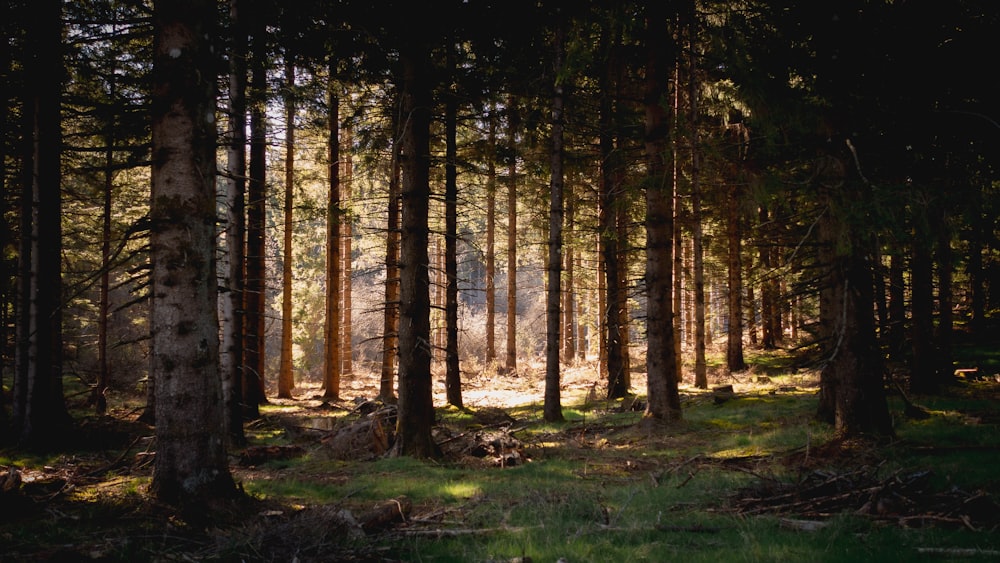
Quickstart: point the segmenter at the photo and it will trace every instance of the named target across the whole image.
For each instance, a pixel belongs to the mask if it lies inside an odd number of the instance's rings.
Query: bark
[[[560,359],[559,355],[561,271],[562,267],[563,191],[564,121],[564,89],[561,76],[565,54],[563,41],[564,31],[561,21],[556,24],[554,49],[555,55],[555,73],[558,78],[555,83],[551,103],[550,192],[546,302],[546,366],[543,417],[548,422],[563,421],[560,391]]]
[[[227,174],[226,183],[227,219],[225,235],[228,258],[228,292],[224,294],[222,310],[225,318],[222,334],[221,374],[227,422],[227,434],[232,446],[242,446],[246,441],[243,427],[244,335],[245,319],[244,301],[246,234],[246,119],[247,57],[248,38],[241,0],[230,0],[230,17],[233,39],[229,71],[229,143],[227,149]]]
[[[61,185],[61,151],[60,96],[63,75],[62,52],[61,3],[54,0],[44,0],[37,4],[26,35],[25,89],[23,102],[26,138],[32,142],[26,146],[22,216],[22,275],[27,274],[20,301],[22,312],[21,353],[15,381],[14,421],[21,444],[33,448],[45,448],[58,438],[69,421],[62,390]]]
[[[283,237],[281,337],[280,361],[277,386],[278,398],[292,398],[292,391],[294,387],[293,365],[292,312],[292,260],[294,178],[295,122],[296,105],[294,99],[295,73],[293,57],[286,55],[285,68],[286,91],[285,96],[286,127],[285,140],[285,169]]]
[[[219,335],[215,262],[215,110],[215,62],[209,39],[214,37],[215,3],[202,0],[154,3],[154,53],[152,110],[153,154],[151,207],[152,323],[151,373],[156,383],[156,429],[157,447],[151,490],[157,499],[168,504],[202,504],[214,499],[236,496],[236,488],[229,471],[225,447],[224,407],[218,367]]]
[[[728,276],[728,326],[726,355],[727,363],[727,368],[730,373],[744,371],[748,368],[744,357],[743,344],[743,304],[742,295],[743,291],[742,276],[742,233],[740,215],[740,204],[742,193],[738,183],[734,182],[730,188],[730,193],[727,204]]]
[[[400,193],[400,144],[397,140],[399,134],[394,134],[392,147],[391,174],[389,184],[386,243],[385,310],[383,324],[383,340],[379,398],[388,403],[395,403],[396,399],[394,386],[395,362],[398,350],[396,345],[398,332],[399,290],[398,264],[399,260],[399,215]],[[394,121],[394,132],[398,130],[399,119]]]
[[[266,402],[264,383],[266,359],[265,354],[266,263],[265,248],[266,206],[266,165],[267,135],[265,96],[267,82],[266,23],[259,6],[252,11],[251,22],[252,44],[251,63],[250,143],[247,211],[247,239],[245,293],[245,308],[244,375],[243,396],[249,418],[259,418],[259,405]]]
[[[102,212],[101,259],[99,289],[98,322],[98,374],[91,401],[94,405],[97,416],[105,414],[107,407],[106,393],[109,379],[108,352],[108,337],[110,310],[110,285],[112,218],[112,195],[114,184],[114,156],[116,121],[113,116],[108,123],[108,127],[105,133],[105,143],[104,182]],[[112,69],[109,98],[115,99],[117,86],[114,73]]]
[[[823,258],[827,260],[825,290],[835,313],[825,316],[832,322],[833,338],[829,356],[821,374],[821,410],[831,408],[834,428],[838,438],[849,439],[865,435],[891,436],[893,432],[884,388],[882,359],[875,332],[873,282],[870,258],[872,254],[871,237],[862,226],[871,220],[865,218],[867,191],[845,170],[844,159],[829,155],[818,160],[815,178],[817,191],[826,210],[818,229]],[[830,413],[820,410],[818,414],[827,418]]]
[[[403,174],[401,223],[399,350],[399,396],[396,440],[392,451],[394,455],[405,455],[422,458],[437,457],[439,452],[431,434],[434,418],[431,372],[430,321],[430,291],[428,245],[429,239],[430,162],[431,82],[428,49],[419,39],[408,37],[400,52],[403,71],[402,110],[407,119],[404,125],[402,155]]]
[[[773,285],[771,279],[773,275],[771,256],[771,241],[766,233],[770,231],[769,220],[769,211],[765,204],[759,207],[759,227],[763,234],[759,244],[760,267],[764,278],[761,284],[761,347],[767,350],[775,349],[777,345],[777,338],[775,331],[774,321],[776,305]]]
[[[565,289],[563,295],[562,311],[563,315],[563,337],[562,342],[564,362],[572,362],[576,355],[576,296],[574,286],[574,252],[572,245],[567,245],[564,254]],[[572,196],[566,198],[566,205],[565,209],[567,230],[573,230],[575,206]],[[566,238],[570,238],[569,234]]]
[[[620,164],[619,152],[615,151],[614,131],[616,124],[614,113],[615,103],[613,97],[620,72],[615,55],[609,54],[605,71],[601,76],[599,118],[601,124],[600,129],[599,147],[601,164],[599,224],[604,270],[606,298],[605,307],[602,311],[605,326],[607,363],[607,397],[612,399],[624,397],[628,391],[625,368],[624,330],[620,308],[623,304],[620,264],[621,253],[618,247],[624,243],[619,239],[617,202],[622,196],[618,171]],[[613,52],[617,43],[611,36],[615,31],[609,27],[603,30],[602,42],[605,49]]]
[[[516,175],[517,135],[519,124],[519,116],[515,97],[511,94],[508,105],[510,113],[509,118],[508,146],[510,150],[508,169],[507,203],[508,207],[507,252],[507,301],[506,324],[506,351],[505,372],[510,375],[515,375],[517,371],[517,350],[516,346],[517,326],[517,179]]]
[[[940,381],[946,381],[954,375],[952,340],[954,328],[953,301],[953,276],[954,270],[953,263],[954,259],[951,247],[951,239],[952,231],[946,207],[942,201],[934,216],[934,229],[937,234],[936,250],[938,299],[938,321],[935,328],[936,358],[936,378]],[[950,189],[946,186],[941,193],[949,193]]]
[[[445,311],[445,323],[446,333],[445,356],[446,372],[445,379],[447,403],[458,408],[463,408],[460,366],[458,351],[458,320],[457,223],[458,219],[457,202],[458,195],[457,184],[457,102],[456,93],[450,89],[446,94],[445,110],[446,146],[445,175],[445,217],[446,227],[445,240],[444,269],[446,288]],[[448,48],[448,72],[455,72],[455,56],[453,48]]]
[[[352,276],[352,261],[353,219],[349,214],[342,223],[342,238],[343,242],[342,257],[343,261],[342,286],[342,356],[341,369],[342,375],[348,375],[353,373],[353,351],[352,347],[353,331]],[[349,209],[352,197],[353,163],[352,156],[353,138],[351,128],[345,128],[345,146],[349,149],[343,154],[344,166],[342,182],[342,193]]]
[[[911,344],[912,348],[910,389],[917,393],[925,393],[933,391],[937,386],[936,369],[937,364],[934,339],[934,313],[932,240],[928,216],[929,210],[924,207],[917,207],[917,212],[913,219],[914,223],[914,233],[911,253],[911,313],[912,325]]]
[[[485,289],[486,309],[486,340],[485,365],[492,369],[496,362],[495,334],[496,330],[496,294],[495,281],[496,271],[495,258],[496,183],[497,179],[496,162],[496,139],[497,115],[494,107],[489,117],[488,144],[486,222],[486,285]]]
[[[688,77],[689,97],[689,131],[691,147],[691,218],[694,278],[695,330],[695,386],[702,389],[707,389],[708,385],[705,351],[706,345],[706,320],[703,233],[701,202],[701,179],[700,146],[698,115],[699,84],[697,78],[697,69],[695,61],[693,38],[689,47],[691,51]],[[695,15],[692,11],[689,32],[692,37],[697,34]]]
[[[328,88],[328,172],[329,192],[327,205],[326,270],[326,281],[324,338],[323,395],[325,399],[338,400],[339,396],[341,372],[340,326],[341,322],[340,302],[341,256],[341,207],[339,119],[339,97],[335,80],[335,63],[331,61],[329,69],[330,73]]]
[[[670,162],[671,181],[673,188],[673,225],[672,229],[673,243],[673,302],[672,300],[674,353],[676,365],[676,376],[678,384],[683,381],[683,359],[682,352],[683,324],[683,274],[684,268],[683,253],[682,220],[684,209],[683,199],[680,192],[680,164],[678,156],[679,144],[675,135],[671,135],[669,142],[672,155]],[[670,102],[673,115],[672,120],[672,125],[675,131],[679,128],[680,110],[680,88],[674,86]],[[680,57],[675,57],[672,73],[675,85],[680,84]]]
[[[661,102],[661,97],[668,88],[668,62],[666,58],[671,51],[665,31],[667,16],[661,3],[647,14],[646,31],[647,58],[644,97],[645,119],[645,157],[647,162],[648,182],[646,189],[646,238],[647,344],[647,404],[643,418],[660,421],[680,420],[682,414],[678,391],[678,382],[673,313],[673,278],[674,194],[673,157],[669,145],[670,122],[666,110]]]

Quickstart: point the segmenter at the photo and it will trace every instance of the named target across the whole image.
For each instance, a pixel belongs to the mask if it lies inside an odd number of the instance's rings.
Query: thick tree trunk
[[[236,488],[229,471],[225,447],[224,405],[218,368],[219,336],[215,247],[216,198],[215,193],[215,58],[210,49],[210,38],[214,37],[215,3],[202,0],[182,2],[157,1],[154,5],[154,51],[152,117],[153,160],[151,209],[152,315],[152,375],[156,382],[156,455],[151,490],[160,501],[173,504],[202,504],[213,499],[236,496]]]
[[[22,106],[28,127],[24,130],[31,142],[26,151],[22,213],[31,212],[21,233],[27,244],[22,274],[26,274],[27,285],[21,299],[26,322],[19,336],[23,341],[15,386],[14,420],[21,444],[34,448],[45,448],[61,435],[61,430],[69,421],[63,396],[62,379],[61,196],[61,143],[60,101],[62,69],[61,3],[54,0],[44,0],[37,5],[26,36],[25,92]]]
[[[430,295],[428,244],[429,240],[430,163],[431,81],[428,49],[421,41],[409,38],[400,53],[403,70],[403,115],[408,116],[404,129],[402,154],[403,172],[400,273],[399,364],[399,399],[396,440],[393,447],[393,455],[405,455],[422,458],[437,457],[439,451],[431,435],[434,418],[431,372]]]
[[[562,234],[564,215],[563,201],[564,189],[564,174],[563,170],[564,88],[560,78],[554,85],[551,112],[550,183],[550,199],[548,229],[548,255],[546,291],[546,367],[543,418],[548,422],[563,421],[560,388],[560,305],[562,258]],[[554,51],[555,55],[555,75],[561,76],[564,59],[564,30],[561,21],[556,24]]]
[[[645,157],[647,162],[648,182],[646,189],[646,238],[647,344],[647,402],[644,418],[660,421],[679,420],[682,414],[679,398],[673,312],[673,278],[674,194],[673,157],[668,145],[670,128],[667,112],[660,102],[661,96],[668,88],[668,63],[665,59],[670,52],[666,31],[667,17],[662,4],[655,4],[647,16],[646,29],[647,62],[644,94],[645,120]]]
[[[248,37],[242,10],[242,0],[230,0],[230,17],[233,40],[229,71],[229,143],[227,147],[227,173],[226,183],[227,219],[225,235],[228,259],[227,272],[228,292],[224,294],[222,308],[224,319],[222,334],[221,375],[227,422],[227,435],[232,446],[243,446],[246,441],[243,427],[244,413],[243,388],[244,374],[244,299],[246,235],[246,116],[247,58]]]
[[[832,326],[832,339],[826,364],[821,372],[821,392],[818,416],[832,419],[837,437],[847,439],[868,435],[877,436],[891,436],[893,432],[884,386],[882,357],[875,332],[873,307],[874,303],[872,270],[870,265],[871,237],[860,225],[865,220],[851,213],[864,213],[866,194],[864,189],[853,184],[859,180],[847,175],[843,160],[832,156],[825,156],[817,162],[815,181],[825,211],[818,229],[822,263],[826,271],[825,296],[829,310],[824,317]]]
[[[327,206],[326,267],[326,280],[324,340],[323,393],[324,399],[339,400],[341,369],[341,313],[340,309],[341,297],[340,290],[341,268],[341,207],[339,117],[339,96],[335,79],[335,63],[331,61],[329,67],[330,74],[328,88],[328,172],[329,192]]]
[[[277,387],[278,398],[291,399],[294,386],[293,364],[292,313],[292,260],[294,178],[295,122],[296,105],[294,98],[295,76],[294,59],[286,54],[285,69],[286,88],[285,97],[286,125],[285,175],[283,221],[282,302],[280,360]]]

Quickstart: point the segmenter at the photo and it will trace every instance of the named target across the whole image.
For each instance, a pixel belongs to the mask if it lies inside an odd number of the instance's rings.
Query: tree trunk
[[[156,455],[151,490],[161,503],[190,505],[237,495],[226,457],[224,409],[218,366],[219,340],[215,246],[216,203],[215,190],[215,113],[216,61],[210,47],[217,11],[214,2],[192,0],[185,2],[155,2],[154,7],[154,50],[152,116],[153,159],[151,208],[152,322],[151,374],[156,382]]]
[[[445,352],[446,376],[445,374],[446,396],[448,404],[459,408],[463,407],[461,384],[460,364],[458,353],[458,314],[457,229],[457,201],[458,197],[457,178],[457,94],[450,89],[446,94],[445,109],[446,148],[445,169],[445,268],[444,272],[446,287],[445,314],[446,339]],[[454,48],[448,47],[448,72],[455,73],[455,57]]]
[[[744,356],[743,345],[743,304],[742,295],[743,291],[742,276],[742,234],[740,214],[740,205],[743,192],[735,180],[730,187],[730,192],[727,204],[728,276],[728,324],[726,357],[727,361],[727,368],[730,373],[745,371],[747,367]]]
[[[937,388],[936,368],[937,364],[934,337],[934,327],[933,310],[934,306],[933,283],[932,235],[930,232],[928,208],[917,206],[913,220],[914,228],[911,263],[911,309],[912,327],[911,344],[912,348],[910,389],[917,393],[933,392]]]
[[[694,51],[694,38],[697,34],[696,16],[693,12],[694,6],[693,1],[691,19],[688,23],[690,57],[688,77],[689,97],[689,130],[691,149],[691,220],[693,252],[695,319],[695,387],[707,390],[708,384],[705,352],[706,344],[706,323],[703,232],[701,204],[701,181],[700,146],[698,111],[699,86]]]
[[[230,0],[230,17],[233,40],[229,71],[229,143],[227,149],[227,172],[226,183],[227,219],[225,236],[228,259],[228,291],[223,297],[222,309],[225,320],[222,333],[221,375],[227,422],[227,435],[232,446],[243,446],[246,441],[243,425],[244,415],[243,385],[244,377],[244,342],[243,338],[245,314],[244,303],[246,224],[246,110],[247,52],[248,40],[241,0]]]
[[[408,118],[404,127],[402,152],[403,176],[401,228],[399,345],[399,398],[396,440],[393,447],[393,455],[405,455],[422,458],[436,457],[440,454],[431,434],[434,418],[431,371],[430,292],[428,245],[429,240],[430,162],[431,82],[429,52],[421,40],[412,37],[405,41],[400,53],[403,71],[402,112]]]
[[[23,111],[31,125],[24,130],[31,141],[25,155],[25,185],[22,212],[31,211],[20,234],[27,242],[26,262],[21,273],[28,273],[26,291],[20,300],[28,321],[20,335],[24,342],[15,384],[14,420],[21,444],[33,448],[49,447],[60,436],[69,419],[63,396],[62,380],[61,193],[61,144],[60,99],[63,71],[61,44],[62,36],[61,3],[54,0],[44,0],[37,5],[27,33]]]
[[[605,71],[600,78],[600,100],[599,115],[600,125],[599,145],[601,169],[600,188],[599,228],[605,276],[605,308],[602,312],[606,329],[607,379],[607,397],[611,399],[624,397],[628,392],[625,369],[624,329],[621,325],[622,285],[619,259],[621,255],[618,247],[624,243],[619,240],[617,202],[622,196],[622,186],[618,184],[620,162],[619,153],[615,150],[614,133],[616,122],[614,113],[615,103],[613,97],[619,72],[615,52],[618,41],[612,36],[617,28],[608,25],[602,32],[602,48],[608,53]]]
[[[496,162],[496,141],[497,115],[495,105],[489,115],[487,144],[488,143],[486,222],[486,278],[485,282],[486,318],[486,348],[484,362],[488,370],[493,370],[496,363],[495,335],[496,331],[496,297],[495,278],[496,274],[495,257],[496,183],[497,179]]]
[[[953,254],[951,246],[952,231],[945,202],[941,203],[934,216],[934,225],[937,236],[936,254],[938,289],[938,321],[935,328],[936,353],[936,378],[940,381],[946,381],[952,377],[954,373],[952,354],[952,336],[954,329],[953,300]],[[949,186],[942,189],[940,193],[950,193]]]
[[[674,177],[672,172],[673,156],[669,146],[670,124],[666,109],[660,103],[661,96],[669,87],[667,57],[671,51],[666,31],[667,15],[663,4],[651,5],[646,24],[646,42],[647,54],[644,96],[645,120],[645,155],[648,173],[648,183],[646,187],[646,217],[647,365],[647,404],[643,418],[661,421],[679,420],[682,416],[679,396],[673,313],[673,293]]]
[[[554,84],[551,113],[550,182],[550,192],[546,302],[546,367],[543,415],[545,422],[563,421],[560,390],[560,307],[562,248],[564,174],[563,169],[564,89],[561,76],[565,54],[563,41],[564,37],[563,21],[559,21],[556,25],[554,44],[555,60],[555,74],[560,77]]]
[[[353,236],[353,215],[347,215],[342,223],[342,239],[343,243],[342,254],[343,265],[342,270],[342,354],[341,371],[342,375],[349,375],[353,373],[353,305],[352,300],[353,250],[352,246]],[[349,210],[353,196],[353,161],[352,157],[353,137],[353,131],[349,127],[344,129],[345,140],[344,144],[347,148],[343,155],[344,165],[342,181],[342,193]]]
[[[771,279],[773,275],[771,259],[771,247],[773,243],[765,233],[770,230],[768,208],[762,204],[759,209],[759,226],[762,235],[759,240],[759,264],[762,272],[761,291],[761,347],[768,351],[777,347],[774,329],[774,320],[776,304]]]
[[[398,353],[397,346],[399,303],[399,215],[400,193],[400,143],[398,137],[399,119],[394,119],[391,168],[389,185],[386,242],[386,261],[385,306],[383,329],[382,364],[381,369],[379,398],[388,403],[396,403],[396,398],[394,386],[395,362]]]
[[[294,59],[286,53],[285,70],[286,87],[285,98],[286,124],[285,143],[285,167],[282,280],[282,304],[280,364],[277,385],[278,398],[291,399],[294,386],[293,364],[292,313],[292,260],[294,176],[295,124],[296,105],[294,98],[295,78]]]
[[[267,402],[264,390],[266,326],[266,267],[265,244],[266,214],[266,166],[267,134],[265,99],[268,59],[266,49],[267,34],[265,19],[259,6],[252,10],[251,42],[252,48],[251,61],[250,148],[249,158],[247,239],[245,293],[245,308],[244,379],[243,394],[248,416],[253,419],[259,418],[259,405]]]
[[[340,290],[341,268],[341,206],[339,120],[339,103],[338,86],[335,79],[336,63],[331,60],[329,64],[328,103],[328,172],[329,192],[327,205],[326,268],[326,280],[324,340],[323,395],[324,399],[339,400],[341,374],[340,337],[341,331]]]
[[[509,121],[508,146],[509,150],[507,203],[508,207],[507,250],[507,301],[506,324],[506,353],[505,372],[509,375],[517,375],[517,349],[516,345],[517,327],[517,182],[516,174],[517,134],[519,123],[519,115],[515,98],[512,94],[509,98]]]
[[[576,355],[576,309],[574,283],[574,253],[572,245],[565,245],[564,260],[564,269],[565,287],[563,294],[562,312],[563,316],[563,336],[562,341],[563,353],[562,357],[564,362],[573,362]],[[574,219],[575,205],[572,196],[566,197],[566,229],[572,231]],[[567,235],[567,239],[572,237]]]
[[[827,361],[821,373],[821,394],[818,415],[826,418],[831,405],[835,432],[839,438],[848,439],[866,435],[891,436],[893,432],[884,388],[882,359],[875,332],[873,313],[874,300],[872,271],[870,265],[871,237],[860,224],[865,220],[851,215],[868,209],[866,193],[862,188],[854,185],[858,180],[847,176],[843,159],[827,156],[819,159],[815,176],[817,191],[825,209],[818,231],[826,280],[824,285],[831,312],[824,317],[832,323],[832,340]]]
[[[103,176],[104,183],[102,213],[101,262],[99,289],[98,330],[98,372],[97,381],[92,394],[92,401],[97,415],[104,415],[107,409],[106,391],[108,386],[109,377],[108,354],[108,337],[110,310],[110,299],[109,294],[110,286],[112,219],[112,194],[114,186],[114,151],[116,135],[116,121],[113,116],[108,123],[108,127],[105,133],[105,158]],[[115,99],[117,86],[114,72],[112,69],[109,98]]]

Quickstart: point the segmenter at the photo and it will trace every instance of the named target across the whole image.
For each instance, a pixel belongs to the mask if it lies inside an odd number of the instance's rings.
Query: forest
[[[1000,9],[990,1],[849,0],[825,3],[804,0],[524,1],[11,0],[0,6],[2,119],[0,313],[0,560],[438,561],[837,561],[994,560],[1000,556],[1000,479],[1000,314],[1000,87],[985,64],[995,46]]]

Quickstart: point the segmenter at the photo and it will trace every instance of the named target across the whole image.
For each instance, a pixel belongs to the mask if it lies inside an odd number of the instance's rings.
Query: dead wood
[[[304,448],[293,445],[273,445],[269,446],[254,446],[246,448],[240,455],[240,464],[244,466],[256,466],[271,461],[294,459],[305,454]]]
[[[382,502],[376,505],[371,509],[357,516],[356,519],[364,531],[369,533],[387,528],[393,525],[406,522],[412,509],[412,501],[408,498],[404,496],[397,498]]]
[[[387,407],[365,416],[337,429],[321,440],[326,452],[334,459],[347,460],[359,460],[372,459],[386,453],[393,441],[393,427],[395,416],[395,407]]]

